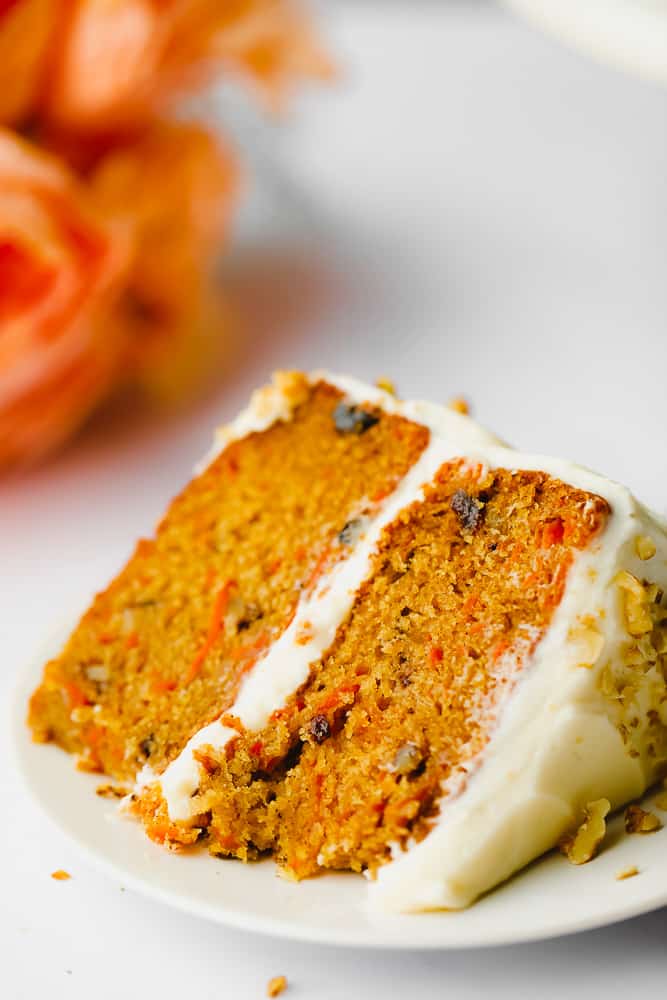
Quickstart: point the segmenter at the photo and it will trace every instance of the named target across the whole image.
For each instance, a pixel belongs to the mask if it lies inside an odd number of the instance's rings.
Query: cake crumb
[[[663,792],[656,797],[655,802],[655,806],[662,811],[667,811],[667,792]]]
[[[447,404],[448,408],[462,415],[468,416],[470,413],[470,404],[463,396],[451,398]]]
[[[615,877],[617,881],[621,881],[635,876],[639,874],[639,869],[634,865],[626,868],[618,872]]]
[[[124,799],[130,790],[122,786],[110,784],[102,784],[96,787],[96,795],[100,797],[114,799]]]
[[[599,799],[586,805],[584,812],[584,819],[575,834],[562,839],[559,845],[561,851],[573,865],[579,865],[589,862],[596,856],[606,833],[606,817],[610,810],[610,802],[606,799]]]
[[[380,389],[395,397],[397,396],[397,392],[395,384],[390,378],[383,376],[376,379],[376,386]]]
[[[65,870],[60,869],[51,873],[51,878],[58,881],[70,880],[72,876]]]
[[[288,984],[286,976],[280,975],[281,976],[276,976],[270,979],[267,985],[267,996],[273,998],[277,997],[284,992]]]
[[[652,813],[644,810],[639,805],[631,805],[626,809],[624,818],[625,822],[625,828],[627,833],[639,833],[644,834],[654,832],[662,828],[662,823],[659,818]]]
[[[648,535],[638,535],[635,540],[635,551],[640,560],[646,561],[652,558],[656,552],[656,546],[653,540]]]

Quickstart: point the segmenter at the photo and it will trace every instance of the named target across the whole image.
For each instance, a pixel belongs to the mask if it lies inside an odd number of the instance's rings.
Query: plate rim
[[[501,0],[504,6],[543,31],[595,59],[617,70],[631,73],[642,79],[663,84],[667,82],[667,30],[662,40],[654,28],[661,20],[667,27],[667,3],[663,12],[630,3],[626,0],[606,0],[606,9],[595,15],[599,21],[599,28],[591,29],[591,10],[582,11],[581,0]]]

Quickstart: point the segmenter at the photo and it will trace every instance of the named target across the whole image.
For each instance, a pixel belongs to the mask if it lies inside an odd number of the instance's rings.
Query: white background
[[[336,87],[310,96],[281,128],[241,127],[257,180],[244,208],[236,249],[225,270],[235,320],[230,359],[205,399],[175,415],[146,417],[127,407],[108,414],[58,461],[0,488],[1,697],[8,706],[16,672],[55,620],[79,607],[118,569],[138,534],[147,532],[206,444],[211,427],[241,406],[250,388],[276,367],[330,367],[368,377],[393,376],[402,394],[444,400],[458,393],[470,396],[479,419],[524,449],[564,454],[625,481],[653,506],[667,510],[665,386],[667,382],[667,91],[588,61],[484,3],[346,3],[328,7],[327,30],[343,69]],[[0,735],[0,858],[0,996],[14,998],[208,997],[262,998],[267,978],[284,972],[291,981],[288,998],[429,997],[613,997],[664,994],[667,966],[667,910],[609,929],[548,943],[466,953],[418,954],[364,953],[289,943],[221,929],[139,898],[96,872],[45,822],[23,792],[13,769],[5,724]],[[51,881],[49,873],[62,866],[75,876],[68,883]]]

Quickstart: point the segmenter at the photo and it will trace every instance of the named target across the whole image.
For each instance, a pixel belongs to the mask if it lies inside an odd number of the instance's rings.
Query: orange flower
[[[56,28],[58,0],[0,0],[0,124],[17,124],[23,121],[30,113],[42,87],[49,46]]]
[[[48,115],[62,127],[93,130],[127,130],[142,124],[180,92],[194,88],[226,63],[257,80],[266,90],[281,94],[295,77],[326,74],[329,66],[292,0],[70,0],[71,15],[56,54],[48,90]]]
[[[39,457],[65,439],[106,392],[115,375],[124,345],[110,338],[100,341],[95,334],[95,319],[117,287],[127,263],[126,237],[103,220],[82,188],[60,163],[8,132],[0,129],[0,466]]]
[[[236,72],[258,87],[264,98],[272,105],[279,106],[297,82],[306,78],[329,79],[334,71],[332,63],[319,42],[299,4],[280,0],[236,0],[217,4],[213,1],[215,27],[210,31],[207,49],[209,64]],[[179,45],[180,36],[176,36],[172,45]]]
[[[106,154],[90,178],[92,194],[105,215],[133,234],[133,253],[129,276],[111,321],[128,327],[132,364],[140,368],[165,355],[195,322],[211,275],[214,248],[222,243],[228,227],[238,185],[235,160],[223,144],[200,126],[159,122],[139,140]]]

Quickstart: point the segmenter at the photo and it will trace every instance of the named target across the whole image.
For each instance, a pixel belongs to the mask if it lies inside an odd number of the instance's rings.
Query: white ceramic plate
[[[507,4],[551,32],[587,51],[595,57],[649,78],[667,81],[667,0],[504,0]]]
[[[135,890],[191,914],[235,927],[297,939],[357,947],[418,948],[458,948],[497,945],[545,938],[605,925],[667,904],[667,829],[647,836],[623,834],[621,816],[614,819],[605,849],[594,862],[576,869],[557,853],[546,857],[465,911],[401,916],[375,916],[365,910],[366,886],[363,877],[336,873],[297,884],[278,878],[272,861],[246,865],[239,862],[214,860],[204,851],[179,855],[171,854],[148,841],[137,824],[118,815],[117,803],[97,797],[93,790],[104,779],[75,771],[70,757],[52,746],[33,744],[24,723],[27,699],[40,676],[42,663],[59,648],[67,632],[63,631],[27,665],[21,676],[14,713],[14,743],[21,771],[33,796],[52,821],[73,840],[95,865]],[[618,882],[615,874],[633,864],[641,870],[639,876]]]

